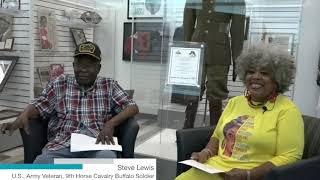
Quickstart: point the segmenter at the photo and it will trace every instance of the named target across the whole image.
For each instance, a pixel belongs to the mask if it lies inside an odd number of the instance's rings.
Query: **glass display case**
[[[255,44],[262,44],[276,46],[294,56],[299,72],[297,79],[300,85],[298,89],[294,83],[285,95],[306,105],[307,100],[302,98],[303,84],[312,79],[310,69],[316,65],[307,55],[312,48],[308,49],[309,41],[316,38],[314,33],[300,33],[308,24],[312,24],[311,20],[304,23],[302,19],[304,4],[313,4],[307,1],[299,0],[149,0],[98,0],[94,1],[86,0],[59,0],[35,1],[27,0],[13,6],[19,8],[0,8],[1,15],[12,16],[13,26],[12,41],[0,43],[0,55],[5,56],[19,56],[19,60],[0,97],[0,106],[23,109],[31,100],[35,90],[40,92],[45,86],[50,67],[56,65],[62,68],[64,73],[73,74],[72,62],[75,44],[84,41],[92,41],[98,44],[102,51],[102,67],[99,75],[114,78],[126,90],[133,96],[134,101],[138,104],[140,112],[135,118],[140,126],[140,130],[136,142],[135,154],[139,157],[153,157],[173,162],[177,161],[176,131],[181,129],[211,126],[216,124],[222,111],[230,98],[243,94],[245,90],[243,84],[235,74],[235,60],[242,50],[246,49]],[[53,37],[46,37],[44,32],[40,34],[41,29],[48,28],[41,24],[41,17],[50,16],[42,13],[42,7],[46,13],[52,12]],[[305,112],[314,113],[313,105],[319,103],[315,102],[302,107]],[[318,86],[311,87],[315,91],[309,99],[318,100]],[[41,38],[54,41],[52,48],[44,42]],[[302,38],[306,39],[303,48],[299,47]],[[42,24],[52,24],[48,21]],[[49,51],[44,49],[53,49]]]
[[[258,43],[275,45],[295,56],[299,42],[299,35],[300,15],[302,7],[300,0],[291,1],[243,0],[228,0],[206,1],[202,0],[160,1],[153,5],[146,2],[129,0],[126,15],[121,9],[123,24],[118,24],[123,31],[121,45],[121,55],[116,72],[116,77],[120,82],[128,82],[127,86],[134,91],[134,99],[140,107],[140,114],[136,117],[141,127],[136,144],[136,153],[168,160],[175,161],[177,156],[175,134],[177,129],[215,125],[221,113],[229,98],[243,94],[244,90],[242,83],[234,74],[235,60],[242,50]],[[193,55],[187,48],[191,48],[192,42],[199,43],[197,49],[203,57],[197,65],[190,63]],[[197,83],[184,81],[191,77],[197,70],[199,80]],[[187,52],[191,53],[180,58],[173,56],[180,53],[184,54]],[[292,98],[293,91],[292,87],[286,95]],[[155,14],[150,13],[150,7],[155,8]],[[216,78],[220,78],[219,82],[222,87],[218,87]],[[221,95],[215,95],[216,91]],[[218,70],[213,66],[217,66]]]

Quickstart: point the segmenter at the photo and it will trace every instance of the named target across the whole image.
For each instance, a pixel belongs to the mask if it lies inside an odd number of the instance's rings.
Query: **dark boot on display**
[[[185,120],[184,124],[183,129],[192,128],[194,127],[194,124],[197,112],[198,104],[199,103],[196,99],[196,101],[189,101],[189,103],[187,105],[185,112]]]
[[[210,120],[210,126],[213,126],[217,124],[220,117],[222,113],[222,100],[216,99],[209,99],[209,104]]]

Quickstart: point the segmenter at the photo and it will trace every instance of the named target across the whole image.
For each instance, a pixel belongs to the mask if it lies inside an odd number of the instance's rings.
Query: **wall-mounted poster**
[[[1,0],[1,7],[6,9],[19,10],[20,10],[21,2],[20,0]]]
[[[49,50],[55,49],[56,43],[56,26],[55,15],[54,11],[45,10],[43,9],[39,9],[38,11],[38,15],[39,33],[40,45],[40,49],[44,49]]]
[[[134,28],[132,33],[132,23],[124,23],[123,44],[123,60],[130,61],[132,55],[132,60],[134,61],[155,62],[159,62],[165,58],[161,53],[167,53],[167,49],[166,45],[168,44],[169,38],[169,32],[167,28],[163,28],[163,24],[160,22],[138,22],[134,24]],[[164,41],[162,46],[162,40]]]
[[[165,6],[164,0],[128,0],[128,18],[162,18],[164,15],[164,4]]]
[[[0,40],[1,42],[5,42],[6,39],[11,37],[12,33],[13,21],[13,17],[12,15],[8,15],[3,13],[0,13]]]
[[[84,31],[83,29],[75,28],[70,28],[70,30],[72,34],[72,36],[74,40],[76,46],[78,46],[78,45],[87,41],[85,35]]]
[[[13,21],[13,17],[12,15],[8,15],[6,14],[0,13],[0,50],[4,50],[8,51],[12,50],[12,49],[14,42],[14,38],[12,38],[12,33]]]
[[[2,91],[13,70],[19,58],[20,57],[14,56],[0,56],[0,92]]]

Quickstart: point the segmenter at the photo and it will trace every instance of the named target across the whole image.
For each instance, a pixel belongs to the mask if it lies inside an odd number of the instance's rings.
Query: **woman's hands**
[[[191,158],[192,159],[198,162],[203,163],[207,161],[212,155],[212,154],[206,147],[205,149],[201,150],[203,151],[197,152],[192,153]]]
[[[96,141],[96,144],[99,144],[101,142],[103,144],[107,143],[109,146],[110,142],[111,144],[115,144],[113,138],[114,129],[115,127],[111,121],[107,121],[105,124],[104,128],[102,130],[99,134]]]
[[[231,170],[225,173],[224,178],[224,180],[244,180],[251,179],[247,177],[248,173],[247,175],[247,170],[234,168],[234,169]]]

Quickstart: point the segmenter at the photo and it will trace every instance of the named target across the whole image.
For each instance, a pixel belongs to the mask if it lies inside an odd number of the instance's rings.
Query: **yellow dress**
[[[212,136],[219,139],[219,148],[218,155],[211,158],[205,163],[209,165],[227,172],[233,168],[246,169],[251,169],[267,162],[270,162],[276,166],[288,164],[301,159],[304,145],[304,127],[301,114],[296,105],[287,97],[283,95],[279,95],[274,103],[268,102],[264,106],[258,107],[249,105],[245,97],[241,96],[235,97],[229,100],[228,104],[225,109]],[[221,175],[216,174],[212,175],[193,168],[182,174],[175,179],[179,180],[210,179],[218,180],[223,179]]]

